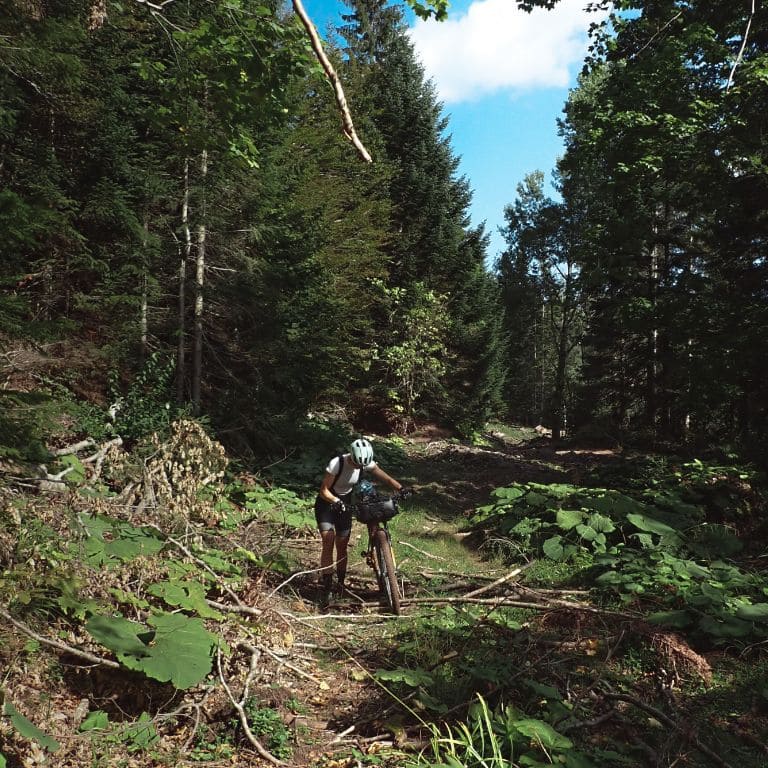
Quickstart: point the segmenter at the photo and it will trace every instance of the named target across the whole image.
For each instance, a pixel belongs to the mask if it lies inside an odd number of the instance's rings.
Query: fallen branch
[[[107,442],[102,445],[97,452],[83,459],[83,464],[96,462],[95,463],[92,480],[98,479],[100,476],[103,464],[105,460],[107,453],[111,447],[115,446],[120,447],[123,443],[123,439],[119,436]]]
[[[88,652],[67,645],[57,640],[52,639],[39,634],[23,623],[15,619],[4,609],[0,608],[0,616],[5,619],[23,633],[42,644],[55,648],[61,652],[81,658],[94,664],[108,667],[114,669],[120,669],[122,665],[111,660],[105,659]]]
[[[403,541],[398,541],[399,545],[405,546],[410,548],[429,559],[437,560],[441,561],[445,561],[445,558],[432,554],[418,548],[407,542]]]
[[[206,604],[215,609],[226,612],[237,613],[259,617],[263,616],[264,611],[260,609],[240,604],[236,605],[231,605],[208,599],[205,600]]]
[[[722,768],[732,768],[732,766],[724,760],[716,753],[700,741],[697,736],[681,726],[674,720],[657,708],[652,706],[633,696],[627,694],[608,692],[603,692],[604,696],[609,699],[629,703],[645,712],[679,733],[697,749]]]
[[[237,713],[246,736],[251,744],[260,756],[275,766],[285,766],[286,764],[270,753],[261,743],[252,732],[248,721],[244,706],[248,698],[249,687],[256,673],[256,666],[259,654],[258,650],[244,644],[238,644],[251,650],[251,660],[248,674],[245,681],[240,701],[236,700],[224,676],[221,661],[221,647],[217,645],[217,666],[220,679],[229,699]]]
[[[291,664],[283,659],[275,652],[263,646],[260,646],[261,649],[275,660],[282,666],[284,666],[305,679],[307,679],[316,684],[319,688],[328,687],[327,683]]]
[[[82,450],[89,447],[93,447],[96,443],[92,438],[87,438],[74,444],[50,451],[53,456],[61,456],[75,454]]]
[[[429,604],[460,604],[464,603],[478,605],[487,605],[495,607],[509,607],[524,608],[541,611],[561,609],[579,611],[630,620],[635,620],[639,619],[639,614],[631,614],[603,609],[588,605],[564,600],[545,600],[541,602],[534,602],[510,599],[505,596],[494,598],[475,598],[465,596],[457,597],[406,598],[400,602],[404,605]]]
[[[463,597],[467,598],[475,597],[492,590],[518,575],[525,569],[529,567],[532,563],[514,569],[504,576],[498,579],[490,584],[470,592]]]

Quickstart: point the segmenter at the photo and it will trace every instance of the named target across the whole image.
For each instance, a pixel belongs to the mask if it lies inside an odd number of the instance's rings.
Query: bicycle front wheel
[[[379,587],[386,597],[391,610],[397,615],[401,614],[400,597],[400,592],[395,569],[393,553],[385,530],[380,528],[376,532],[374,544],[379,573],[380,582]]]

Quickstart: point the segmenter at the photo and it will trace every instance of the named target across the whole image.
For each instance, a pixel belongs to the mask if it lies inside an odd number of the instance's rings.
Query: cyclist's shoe
[[[321,610],[326,611],[331,601],[333,595],[332,582],[330,578],[322,580],[319,584],[319,590],[318,605]]]

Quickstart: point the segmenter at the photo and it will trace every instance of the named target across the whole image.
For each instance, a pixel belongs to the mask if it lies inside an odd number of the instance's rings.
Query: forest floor
[[[281,613],[290,626],[291,644],[302,660],[300,673],[294,668],[289,688],[273,685],[257,694],[285,709],[285,700],[303,701],[291,722],[296,742],[292,763],[305,766],[320,764],[333,768],[360,766],[369,758],[376,764],[398,765],[398,756],[386,758],[387,749],[425,747],[422,716],[375,675],[393,666],[393,649],[407,637],[409,642],[432,641],[420,627],[430,624],[430,615],[448,603],[461,609],[464,594],[479,590],[516,568],[478,550],[475,537],[461,530],[473,509],[489,502],[493,490],[516,482],[577,483],[587,470],[616,461],[622,452],[608,449],[560,449],[528,428],[506,433],[499,431],[488,435],[486,447],[470,446],[418,432],[405,443],[410,462],[397,479],[417,489],[417,512],[407,509],[390,524],[404,590],[403,613],[395,618],[379,602],[373,575],[362,558],[365,545],[364,527],[357,523],[351,539],[347,595],[334,597],[327,607],[321,607],[315,570],[319,553],[317,537],[311,532],[284,542],[301,574],[280,589]],[[452,647],[444,656],[452,661],[461,650]],[[431,655],[423,648],[412,653],[414,658]]]
[[[571,707],[555,690],[568,687],[568,702],[593,702],[573,729],[588,742],[598,739],[608,765],[759,767],[768,764],[768,712],[748,683],[750,672],[737,656],[720,650],[702,657],[676,635],[651,632],[619,612],[592,603],[566,568],[531,561],[525,552],[503,554],[464,529],[472,511],[490,502],[492,490],[515,483],[580,484],[596,470],[622,464],[622,451],[557,446],[533,430],[500,428],[487,434],[484,447],[469,446],[425,430],[402,442],[403,462],[383,468],[417,491],[390,525],[405,596],[402,615],[395,618],[379,602],[374,579],[363,558],[363,525],[354,525],[346,593],[322,608],[317,583],[318,538],[311,525],[280,531],[262,521],[249,524],[240,541],[252,551],[278,551],[288,570],[257,569],[239,593],[240,624],[221,630],[233,653],[213,673],[237,690],[227,698],[220,685],[203,686],[185,702],[167,685],[150,684],[137,689],[136,674],[67,671],[66,653],[57,667],[50,659],[36,668],[24,654],[40,646],[0,625],[0,662],[7,664],[3,685],[26,715],[64,747],[48,757],[38,747],[23,755],[16,736],[0,729],[0,755],[6,754],[8,768],[98,766],[270,765],[276,760],[297,767],[348,768],[371,765],[401,768],[430,746],[434,722],[460,722],[479,693],[491,701],[524,675],[529,707]],[[96,749],[77,728],[86,712],[100,709],[128,719],[149,711],[163,739],[147,748],[139,740],[103,739]],[[702,735],[714,727],[736,740],[737,764],[709,749]],[[232,735],[237,691],[256,739]],[[462,665],[475,669],[475,682],[465,692]],[[501,593],[492,586],[521,568],[523,574],[507,580]],[[175,707],[182,726],[166,728]],[[251,637],[250,645],[237,642],[241,629]],[[69,644],[83,638],[59,633]],[[710,685],[714,669],[721,691]],[[596,696],[600,684],[614,692]]]

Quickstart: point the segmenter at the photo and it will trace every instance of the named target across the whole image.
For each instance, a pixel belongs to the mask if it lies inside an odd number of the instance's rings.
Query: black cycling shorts
[[[346,509],[342,512],[337,511],[332,504],[317,496],[314,508],[318,528],[321,532],[331,530],[335,531],[336,535],[343,539],[350,536],[352,525],[352,513],[349,508],[349,504],[351,500],[351,493],[344,496],[338,496],[346,505]]]

